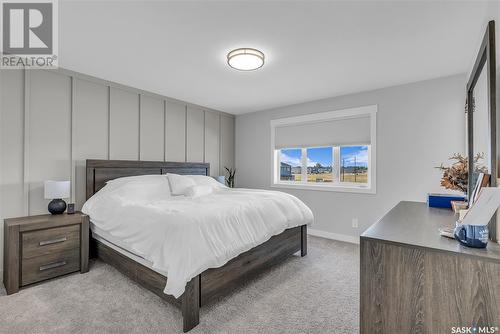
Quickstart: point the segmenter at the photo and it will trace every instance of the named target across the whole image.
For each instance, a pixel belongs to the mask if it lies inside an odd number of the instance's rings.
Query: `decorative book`
[[[446,194],[428,194],[428,198],[427,202],[429,207],[446,208],[450,208],[451,210],[452,206],[451,201],[465,201],[466,197],[462,195]]]

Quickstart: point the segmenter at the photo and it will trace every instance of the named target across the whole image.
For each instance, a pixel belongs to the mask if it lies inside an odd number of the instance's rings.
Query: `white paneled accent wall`
[[[20,70],[11,70],[0,72],[1,76],[0,115],[0,123],[1,149],[2,155],[0,160],[1,166],[0,184],[1,188],[1,192],[0,197],[3,217],[10,217],[27,213],[27,197],[25,196],[24,177],[24,131],[25,123],[24,112],[25,98],[24,94],[25,78],[24,72]],[[0,252],[4,249],[0,246]],[[0,230],[3,232],[3,225]],[[1,237],[0,242],[4,242]]]
[[[235,118],[224,115],[220,115],[220,153],[221,155],[220,160],[221,166],[220,166],[223,171],[225,166],[230,167],[234,166],[235,162],[235,155],[232,153],[235,152]]]
[[[80,209],[85,201],[85,191],[80,190],[85,187],[86,181],[85,159],[90,156],[100,159],[108,159],[109,155],[109,139],[108,135],[109,123],[109,87],[97,83],[79,79],[74,79],[73,84],[72,148],[73,170],[74,171],[72,189],[72,193],[75,199],[76,206]]]
[[[166,124],[166,155],[169,161],[186,161],[186,106],[180,103],[167,101]]]
[[[67,202],[74,202],[79,210],[85,201],[85,159],[107,159],[210,162],[212,176],[222,175],[224,166],[234,167],[234,116],[221,112],[63,69],[55,70],[0,70],[1,87],[0,134],[1,138],[0,195],[0,231],[3,231],[3,218],[46,213],[48,201],[43,198],[43,180],[72,180],[72,198]],[[3,259],[2,250],[3,238],[0,238],[0,259]]]
[[[29,187],[28,208],[30,214],[46,212],[47,202],[43,197],[43,186],[44,180],[69,180],[71,176],[71,100],[71,77],[47,71],[28,71],[29,85],[29,111],[25,114],[27,126],[26,132],[30,135],[25,137],[26,149],[26,177]]]
[[[138,160],[140,155],[139,148],[140,117],[139,116],[139,94],[116,88],[111,88],[110,93],[109,135],[110,137],[109,147],[110,151],[110,159],[115,160]]]
[[[186,147],[187,161],[196,162],[204,162],[204,111],[198,108],[188,107],[187,110],[187,120],[186,129],[187,133],[186,138],[187,138]]]
[[[207,111],[205,113],[205,125],[204,129],[205,135],[205,139],[204,141],[205,145],[204,149],[205,155],[205,162],[210,163],[212,176],[216,176],[219,171],[220,153],[220,115],[216,113]]]
[[[151,161],[163,161],[165,158],[165,134],[164,130],[165,122],[165,104],[163,100],[148,96],[141,95],[140,104],[140,160]]]

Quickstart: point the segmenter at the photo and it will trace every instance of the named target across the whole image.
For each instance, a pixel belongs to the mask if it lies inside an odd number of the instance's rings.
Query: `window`
[[[307,160],[307,182],[311,182],[315,183],[322,182],[333,182],[333,174],[332,170],[333,164],[333,147],[320,147],[318,148],[306,148]]]
[[[301,149],[284,149],[280,151],[280,170],[281,168],[280,179],[282,181],[301,181]]]
[[[355,184],[363,185],[368,183],[369,169],[368,162],[370,145],[361,145],[356,146],[334,146],[296,149],[288,148],[280,149],[280,172],[279,177],[280,181],[289,181],[301,184],[303,179],[308,183],[338,183],[342,185]],[[340,156],[339,161],[335,162],[334,156]],[[305,171],[306,177],[302,179],[302,171]],[[305,161],[302,157],[306,157]]]
[[[349,146],[341,147],[340,150],[341,167],[340,176],[340,182],[347,183],[359,183],[364,184],[368,183],[368,150],[369,146]]]
[[[280,187],[299,188],[322,190],[375,193],[375,124],[376,106],[370,106],[333,112],[322,113],[276,120],[271,121],[271,135],[273,164],[272,169],[272,186]]]

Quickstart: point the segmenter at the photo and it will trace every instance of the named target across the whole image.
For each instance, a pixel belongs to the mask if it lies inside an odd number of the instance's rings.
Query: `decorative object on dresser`
[[[234,182],[235,178],[236,168],[232,168],[224,167],[227,173],[225,180],[227,186],[231,188],[234,188]]]
[[[469,179],[468,174],[469,167],[468,158],[458,153],[456,153],[448,159],[455,161],[449,166],[445,166],[442,164],[436,168],[442,171],[443,173],[440,184],[443,188],[462,192],[465,195],[441,194],[428,194],[428,206],[433,207],[452,208],[457,213],[467,208],[467,203],[466,203]],[[487,185],[490,176],[485,177],[487,169],[481,162],[484,158],[484,153],[478,153],[473,159],[475,171],[475,175],[479,175],[478,178],[481,186]]]
[[[475,186],[471,195],[470,196],[470,202],[472,206],[476,201],[482,188],[488,186],[489,182],[490,176],[489,174],[482,173],[478,173],[476,181]]]
[[[428,196],[427,203],[429,207],[446,208],[452,208],[452,202],[455,201],[463,201],[467,198],[463,195],[445,194],[437,194],[430,193]]]
[[[454,236],[457,241],[462,245],[467,247],[478,248],[486,248],[488,243],[489,235],[489,231],[487,225],[479,225],[463,224],[459,224],[454,231]]]
[[[468,204],[466,201],[462,200],[458,201],[454,200],[451,201],[451,206],[453,210],[456,214],[460,213],[461,210],[466,210],[468,206]]]
[[[446,189],[452,190],[456,190],[467,194],[468,189],[469,175],[469,165],[468,158],[463,156],[459,153],[455,153],[454,155],[448,159],[451,160],[456,161],[450,165],[452,166],[447,167],[442,164],[436,168],[442,171],[443,173],[441,180],[441,186]],[[474,157],[473,161],[475,169],[475,173],[486,173],[487,169],[481,162],[484,158],[484,154],[479,153]]]
[[[455,239],[459,241],[463,246],[478,248],[485,248],[488,242],[489,232],[488,225],[496,211],[500,205],[500,188],[496,187],[486,187],[479,191],[476,197],[476,202],[472,203],[468,211],[462,220],[458,221],[454,233]]]
[[[70,181],[53,181],[49,180],[44,182],[44,195],[45,199],[51,199],[51,201],[48,205],[48,211],[52,214],[62,214],[66,209],[66,202],[62,199],[70,197]]]
[[[88,272],[89,246],[89,219],[87,215],[78,212],[71,215],[64,214],[56,215],[42,215],[5,219],[4,224],[4,276],[3,281],[8,295],[18,292],[20,287],[77,271],[83,273]]]

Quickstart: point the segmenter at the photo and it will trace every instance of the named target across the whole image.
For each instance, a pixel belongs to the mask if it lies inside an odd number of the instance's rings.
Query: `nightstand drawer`
[[[22,286],[40,281],[62,275],[80,270],[80,252],[79,248],[74,248],[74,249],[36,257],[22,260],[21,283]]]
[[[22,259],[28,259],[39,256],[56,253],[58,252],[75,249],[80,247],[80,224],[73,225],[48,229],[22,233]]]

